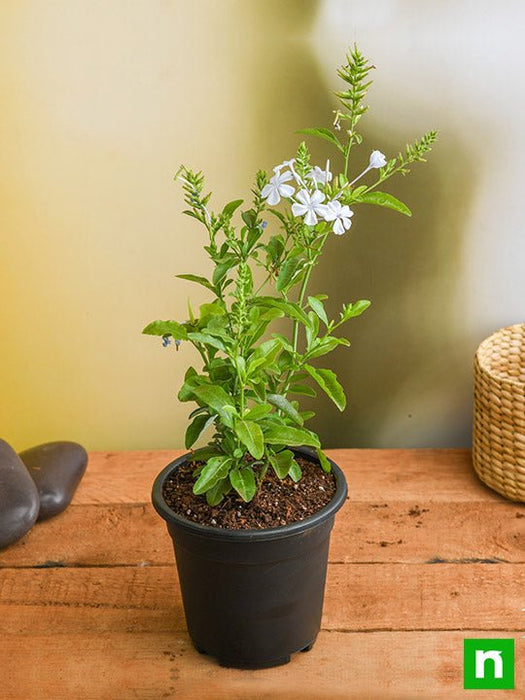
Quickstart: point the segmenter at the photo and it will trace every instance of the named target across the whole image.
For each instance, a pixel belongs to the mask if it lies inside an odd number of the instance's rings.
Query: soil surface
[[[336,490],[335,478],[332,473],[325,473],[318,464],[300,456],[295,458],[300,465],[303,476],[297,484],[289,476],[282,480],[269,468],[259,491],[251,502],[245,503],[233,489],[217,506],[209,506],[204,495],[194,496],[192,489],[195,482],[193,472],[197,464],[188,462],[180,466],[164,483],[163,496],[168,506],[178,514],[193,522],[219,528],[240,530],[245,529],[262,529],[283,526],[300,521],[320,510],[332,500]]]

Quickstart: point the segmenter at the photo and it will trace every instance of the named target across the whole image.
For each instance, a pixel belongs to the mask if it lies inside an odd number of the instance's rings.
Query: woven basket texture
[[[476,353],[474,363],[474,415],[473,438],[473,464],[476,472],[482,481],[497,492],[515,501],[525,501],[525,324],[519,324],[499,330],[481,343]]]

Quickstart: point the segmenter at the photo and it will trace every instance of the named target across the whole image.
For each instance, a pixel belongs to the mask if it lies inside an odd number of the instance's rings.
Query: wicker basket
[[[525,324],[519,324],[499,330],[481,343],[475,355],[474,370],[474,416],[473,439],[473,462],[476,473],[483,482],[499,493],[515,501],[525,501]]]

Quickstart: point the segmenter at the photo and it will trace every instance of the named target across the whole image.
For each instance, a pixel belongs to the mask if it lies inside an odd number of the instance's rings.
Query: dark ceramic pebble
[[[37,519],[39,508],[39,498],[37,489],[22,461],[9,444],[0,439],[0,549],[5,547],[17,541],[29,531]]]
[[[68,506],[85,471],[87,464],[87,453],[81,445],[71,442],[62,441],[47,443],[31,448],[20,453],[20,458],[26,466],[36,485],[40,499],[40,510],[38,516],[39,521],[45,520],[59,514]]]

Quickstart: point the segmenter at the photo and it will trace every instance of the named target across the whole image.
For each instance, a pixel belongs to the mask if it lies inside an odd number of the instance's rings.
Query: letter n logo
[[[514,689],[514,639],[464,639],[464,689]]]

